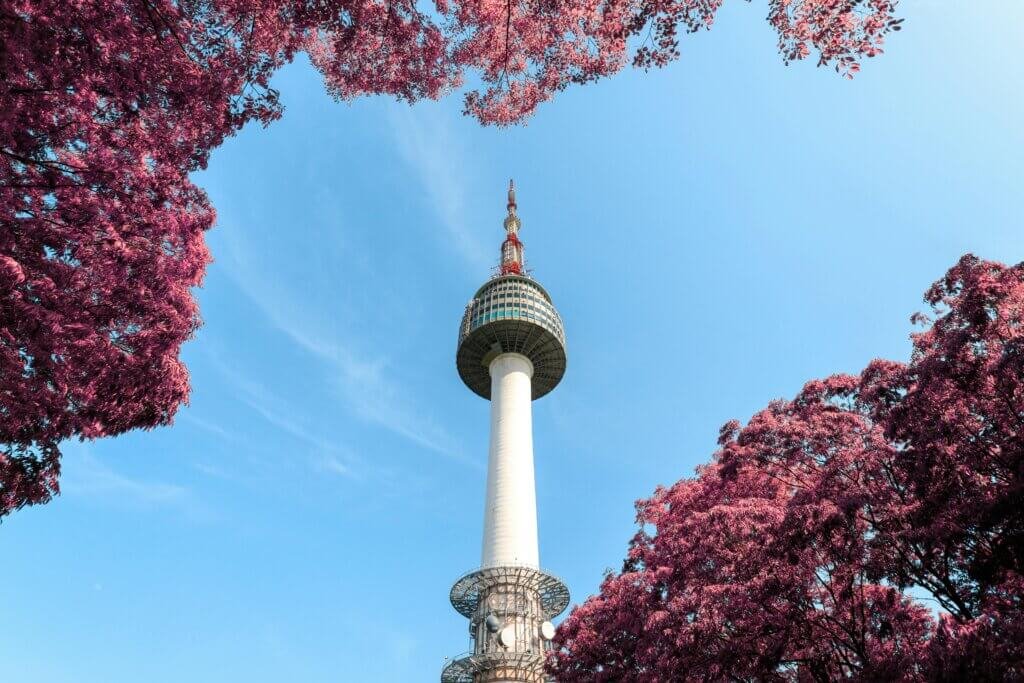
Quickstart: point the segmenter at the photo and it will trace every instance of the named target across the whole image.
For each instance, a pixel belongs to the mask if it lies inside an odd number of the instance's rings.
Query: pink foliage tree
[[[412,0],[11,0],[0,4],[0,517],[21,506],[45,501],[58,490],[59,442],[70,437],[90,438],[169,423],[188,394],[188,376],[178,351],[200,322],[190,288],[200,283],[208,257],[203,236],[216,217],[204,193],[190,182],[188,173],[204,166],[212,149],[252,119],[268,124],[282,113],[276,92],[268,85],[273,72],[302,50],[324,75],[327,90],[341,99],[383,93],[407,100],[439,97],[459,86],[469,71],[479,74],[484,89],[466,95],[466,110],[485,123],[506,124],[517,122],[570,83],[583,83],[617,72],[626,63],[629,40],[649,34],[632,57],[637,66],[659,66],[678,56],[677,33],[710,26],[720,0],[439,0],[429,15]],[[899,28],[893,0],[769,0],[769,21],[778,31],[785,60],[801,59],[816,51],[820,62],[852,75],[860,59],[879,53],[887,33]]]
[[[640,532],[633,538],[622,572],[606,576],[599,593],[574,610],[558,632],[550,669],[559,681],[790,680],[1024,680],[1024,388],[1024,264],[1008,267],[966,255],[925,295],[937,318],[916,317],[927,329],[913,336],[914,350],[909,364],[875,361],[859,377],[839,376],[808,383],[794,400],[774,402],[743,426],[733,422],[723,426],[713,463],[637,505]]]

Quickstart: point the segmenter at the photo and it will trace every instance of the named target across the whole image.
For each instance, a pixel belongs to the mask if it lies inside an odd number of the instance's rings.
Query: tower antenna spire
[[[507,207],[508,213],[504,221],[504,227],[507,233],[501,249],[500,275],[506,275],[515,274],[520,275],[524,273],[525,267],[522,241],[517,237],[521,224],[516,212],[517,208],[514,181],[510,179],[509,183]]]

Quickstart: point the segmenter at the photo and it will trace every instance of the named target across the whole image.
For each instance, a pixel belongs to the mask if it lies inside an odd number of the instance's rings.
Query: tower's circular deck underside
[[[484,398],[490,399],[491,384],[488,366],[491,360],[501,353],[517,352],[530,359],[534,367],[532,382],[532,398],[536,399],[548,393],[559,383],[566,370],[565,337],[561,319],[544,288],[529,278],[517,275],[497,277],[483,285],[467,306],[460,328],[457,356],[457,366],[460,376],[470,389]]]
[[[487,590],[497,586],[515,586],[537,592],[545,619],[550,620],[562,613],[568,605],[570,598],[568,588],[561,579],[544,571],[525,566],[505,565],[477,569],[462,576],[453,586],[450,592],[450,600],[454,608],[465,617],[470,618],[478,611],[481,597]]]
[[[496,681],[523,680],[538,683],[548,681],[543,669],[545,659],[542,654],[528,653],[471,654],[467,653],[448,663],[443,670],[441,678],[442,683],[475,683],[479,681]]]

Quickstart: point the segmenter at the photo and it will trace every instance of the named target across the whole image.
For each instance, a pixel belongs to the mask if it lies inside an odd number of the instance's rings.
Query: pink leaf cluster
[[[43,502],[58,490],[59,442],[71,437],[91,438],[168,423],[188,395],[188,376],[178,351],[200,322],[190,289],[199,284],[209,259],[203,235],[216,218],[205,194],[190,182],[189,173],[204,166],[211,151],[251,119],[267,124],[282,113],[277,94],[268,84],[275,70],[301,50],[308,53],[336,98],[385,93],[406,100],[440,97],[476,73],[483,89],[467,94],[466,109],[485,123],[506,124],[521,120],[560,89],[611,74],[625,66],[630,40],[640,41],[633,61],[640,66],[660,65],[677,56],[676,31],[709,26],[721,0],[439,0],[429,13],[412,0],[10,0],[0,4],[0,517],[26,504]],[[816,48],[822,63],[845,64],[876,53],[892,23],[893,3],[874,0],[772,0],[770,21],[779,30],[787,60]]]
[[[470,67],[479,72],[484,89],[470,92],[466,98],[466,111],[489,123],[505,124],[517,122],[571,83],[586,83],[615,73],[629,62],[641,68],[660,67],[679,57],[679,32],[692,33],[711,26],[724,0],[572,0],[566,3],[549,0],[466,0],[460,3],[438,0],[438,8],[448,20],[447,31],[452,38],[453,57],[459,68]],[[887,34],[900,29],[901,19],[895,18],[897,0],[769,0],[769,22],[779,34],[779,48],[786,62],[803,59],[816,52],[819,65],[831,65],[848,78],[860,69],[860,59],[881,54]]]
[[[817,51],[819,66],[831,64],[845,77],[851,78],[860,70],[860,58],[877,56],[883,52],[884,37],[887,33],[900,30],[902,19],[894,18],[897,0],[830,0],[826,2],[807,3],[794,0],[771,0],[769,21],[779,34],[779,48],[786,62],[803,59],[811,54],[812,49]]]
[[[639,529],[621,572],[606,576],[599,593],[575,609],[558,631],[549,670],[560,681],[778,680],[825,681],[1024,680],[1024,263],[1011,268],[967,255],[926,293],[936,319],[915,337],[910,363],[875,361],[858,377],[842,375],[808,383],[794,400],[774,402],[743,426],[733,422],[723,426],[713,463],[637,505]]]
[[[0,332],[0,515],[26,504],[44,501],[57,489],[58,441],[74,436],[89,438],[167,423],[188,394],[188,375],[177,353],[200,321],[190,288],[199,283],[209,258],[202,236],[215,217],[204,193],[190,182],[187,173],[204,165],[211,149],[251,118],[270,120],[277,115],[276,97],[265,85],[272,68],[288,57],[275,35],[270,53],[263,49],[269,38],[234,15],[209,4],[163,0],[15,0],[0,7],[3,47],[0,53]]]

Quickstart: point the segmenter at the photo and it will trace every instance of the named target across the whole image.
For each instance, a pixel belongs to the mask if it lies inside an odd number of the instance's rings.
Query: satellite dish
[[[511,648],[515,643],[515,630],[514,626],[510,625],[505,627],[499,632],[498,637],[500,644],[506,648]]]
[[[487,629],[492,633],[497,632],[501,627],[501,621],[495,614],[491,614],[486,617],[485,622]]]
[[[546,621],[541,624],[540,629],[540,633],[541,637],[545,640],[552,640],[555,634],[555,627],[550,621]]]

